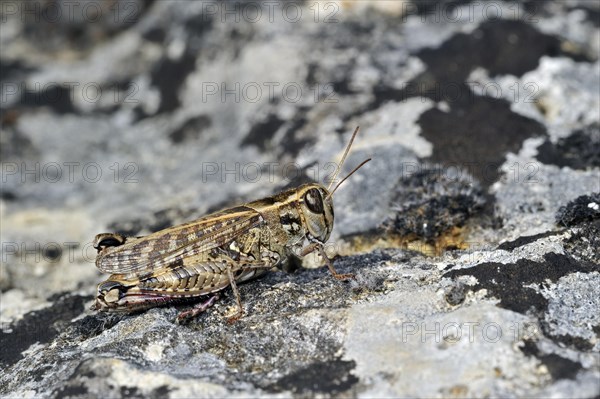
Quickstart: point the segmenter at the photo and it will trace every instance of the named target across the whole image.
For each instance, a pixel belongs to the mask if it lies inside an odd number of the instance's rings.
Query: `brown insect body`
[[[207,297],[194,310],[182,313],[178,318],[183,319],[195,315],[213,304],[219,292],[231,285],[238,303],[238,314],[231,319],[238,319],[243,313],[236,283],[247,281],[279,265],[293,254],[303,256],[314,251],[319,251],[326,261],[331,272],[336,278],[343,279],[351,276],[338,274],[324,252],[323,245],[328,239],[332,231],[334,218],[332,194],[320,184],[312,183],[265,198],[205,216],[194,221],[162,230],[143,237],[127,238],[117,234],[107,233],[97,235],[93,246],[99,250],[95,265],[100,271],[112,274],[107,280],[99,284],[95,310],[128,312]],[[352,142],[346,149],[345,157]]]

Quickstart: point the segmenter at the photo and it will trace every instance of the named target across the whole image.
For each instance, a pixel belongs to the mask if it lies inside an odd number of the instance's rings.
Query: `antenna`
[[[351,138],[349,143],[346,148],[341,161],[339,165],[337,167],[334,175],[327,189],[329,191],[334,182],[338,175],[348,154],[354,140],[360,128],[361,127],[357,126]]]
[[[359,169],[373,158],[369,158],[365,160],[351,171],[348,175],[341,180],[335,187],[326,197],[326,199],[330,197],[332,197],[333,193],[339,188],[342,183],[346,180]]]

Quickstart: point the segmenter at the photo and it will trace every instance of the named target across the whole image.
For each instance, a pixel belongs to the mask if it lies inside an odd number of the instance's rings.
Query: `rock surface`
[[[0,42],[2,195],[0,202],[2,254],[1,274],[0,393],[3,397],[302,397],[325,396],[370,397],[597,397],[600,392],[600,107],[600,9],[596,2],[470,2],[348,1],[263,4],[228,2],[127,2],[28,2],[3,2]],[[132,316],[91,312],[96,286],[105,277],[94,268],[93,235],[107,230],[141,236],[231,205],[259,198],[306,181],[324,181],[331,173],[353,129],[362,126],[344,172],[370,156],[374,158],[335,193],[336,223],[329,248],[339,272],[357,275],[345,283],[332,278],[325,268],[299,268],[292,273],[274,272],[239,287],[246,315],[233,325],[225,322],[236,304],[229,289],[215,306],[185,325],[175,323],[176,314],[187,306],[155,308]]]

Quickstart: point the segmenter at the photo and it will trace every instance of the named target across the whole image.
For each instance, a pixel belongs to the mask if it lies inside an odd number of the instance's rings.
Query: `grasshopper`
[[[102,311],[133,312],[163,305],[199,301],[192,309],[178,313],[177,322],[194,317],[215,303],[221,291],[231,286],[237,305],[237,313],[228,319],[231,323],[243,316],[243,309],[237,285],[266,273],[270,269],[279,266],[292,255],[304,256],[316,251],[323,257],[332,275],[337,279],[348,279],[353,275],[337,273],[332,262],[325,253],[324,245],[332,233],[334,218],[332,195],[342,183],[371,158],[365,160],[330,190],[347,156],[359,128],[357,126],[327,189],[319,183],[306,184],[269,197],[210,214],[194,221],[172,227],[141,237],[127,237],[114,233],[97,234],[92,245],[97,249],[96,267],[101,271],[112,275],[98,285],[95,303],[92,309]]]

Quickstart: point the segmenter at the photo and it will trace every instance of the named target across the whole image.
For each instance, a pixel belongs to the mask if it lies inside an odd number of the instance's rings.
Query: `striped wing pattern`
[[[227,243],[242,234],[264,222],[260,213],[250,208],[241,206],[210,215],[189,223],[162,230],[141,238],[129,239],[123,245],[106,249],[104,253],[99,254],[96,260],[96,267],[105,273],[146,275],[160,268],[181,266],[184,257],[197,256]]]

